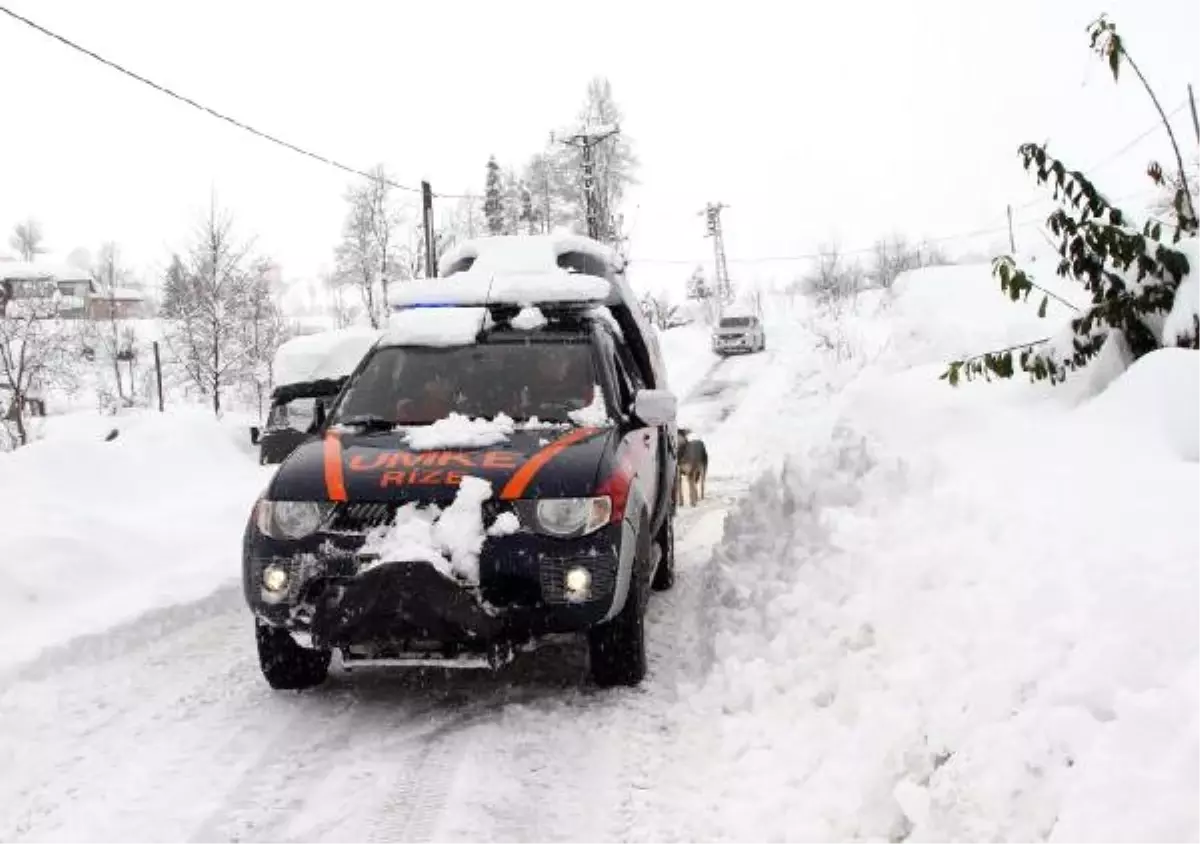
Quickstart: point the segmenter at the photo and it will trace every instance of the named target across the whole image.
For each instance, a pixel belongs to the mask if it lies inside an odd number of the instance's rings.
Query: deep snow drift
[[[949,358],[1039,336],[1036,314],[1005,301],[982,265],[911,273],[890,296],[865,296],[841,323],[856,345],[854,358],[830,365],[829,382],[849,379],[822,413],[784,385],[774,412],[797,432],[782,466],[760,477],[731,517],[717,551],[709,623],[715,631],[713,670],[681,693],[680,730],[696,742],[663,778],[668,803],[693,809],[683,837],[824,840],[852,838],[926,840],[1197,840],[1199,560],[1198,352],[1168,348],[1144,358],[1097,397],[1091,377],[1057,388],[1018,382],[949,387],[937,378]]]
[[[237,576],[239,538],[254,500],[268,481],[270,469],[256,465],[245,428],[234,419],[219,424],[208,411],[158,413],[132,411],[113,418],[87,414],[47,419],[47,438],[11,453],[0,453],[0,512],[3,516],[0,574],[6,584],[0,591],[0,667],[32,658],[43,648],[61,644],[74,636],[99,631],[158,607],[197,598]],[[114,427],[120,434],[109,443],[102,436]]]

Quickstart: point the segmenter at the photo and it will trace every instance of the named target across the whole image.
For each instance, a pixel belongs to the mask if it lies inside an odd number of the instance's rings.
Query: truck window
[[[376,350],[350,386],[330,421],[335,424],[372,416],[399,425],[426,425],[454,413],[491,419],[502,413],[518,421],[536,417],[541,421],[570,422],[569,414],[591,404],[597,381],[590,342],[583,335],[564,338],[495,340],[471,346],[450,348],[386,347]]]

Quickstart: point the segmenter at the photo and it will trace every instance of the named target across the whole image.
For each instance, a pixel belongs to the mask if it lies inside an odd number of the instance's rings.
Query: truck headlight
[[[323,502],[307,501],[272,501],[264,499],[257,502],[256,521],[259,531],[265,535],[277,539],[299,539],[309,535],[319,528],[331,505]]]
[[[539,532],[562,538],[587,535],[599,529],[609,522],[612,512],[612,503],[609,495],[582,498],[553,498],[540,500],[536,502],[534,525]]]

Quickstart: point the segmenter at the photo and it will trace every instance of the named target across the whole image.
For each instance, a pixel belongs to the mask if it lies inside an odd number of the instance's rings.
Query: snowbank
[[[1045,318],[1038,318],[1037,313],[1043,294],[1034,290],[1026,301],[1013,302],[1002,292],[989,263],[926,268],[901,274],[893,284],[890,329],[897,352],[909,363],[944,362],[1037,339],[1054,334],[1075,311],[1053,298],[1049,301]],[[1089,300],[1081,284],[1059,278],[1049,265],[1039,270],[1031,268],[1036,282],[1076,307],[1084,307]]]
[[[47,439],[0,457],[0,511],[3,515],[3,550],[0,554],[0,666],[33,658],[40,650],[132,618],[149,609],[198,598],[239,576],[238,541],[253,502],[269,478],[270,471],[256,464],[243,424],[219,423],[203,411],[162,413],[131,413],[113,418],[87,414],[51,419]],[[116,427],[120,434],[111,442],[102,441],[103,433]]]
[[[953,389],[936,379],[947,357],[1004,339],[1025,340],[1038,318],[1003,300],[982,267],[933,269],[910,274],[868,329],[887,341],[888,355],[874,363],[833,361],[807,381],[845,386],[832,395],[788,386],[805,367],[799,355],[777,362],[776,404],[753,409],[758,428],[747,439],[745,427],[710,439],[714,470],[726,471],[726,450],[748,466],[751,451],[780,448],[784,461],[758,479],[732,514],[705,579],[709,600],[699,627],[712,632],[709,672],[681,685],[670,722],[692,742],[676,767],[657,778],[665,800],[690,808],[680,838],[759,840],[1197,840],[1200,756],[1200,565],[1200,475],[1196,461],[1197,352],[1170,349],[1150,354],[1086,404],[1064,389],[1018,381]],[[756,386],[730,423],[763,397]]]

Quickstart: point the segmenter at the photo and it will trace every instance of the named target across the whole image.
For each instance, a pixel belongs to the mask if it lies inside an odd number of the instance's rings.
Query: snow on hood
[[[360,327],[350,327],[296,337],[282,344],[276,352],[273,367],[275,381],[277,386],[344,377],[354,370],[365,354],[379,338],[381,332],[375,329]]]
[[[427,562],[446,578],[470,585],[479,585],[479,555],[487,535],[483,521],[482,505],[492,497],[492,486],[488,481],[468,475],[462,479],[452,503],[443,511],[435,506],[421,506],[411,502],[399,508],[392,523],[372,530],[367,536],[360,553],[378,557],[359,571],[367,571],[383,565]],[[513,525],[513,517],[501,523],[499,518],[492,527],[497,535],[515,532],[520,523]]]
[[[477,418],[473,419],[459,413],[452,413],[447,417],[436,421],[429,425],[410,428],[404,434],[405,443],[412,451],[428,451],[446,449],[480,448],[506,442],[515,429],[515,422],[505,414],[500,414],[494,419]]]
[[[400,310],[392,314],[382,340],[385,345],[423,346],[444,347],[470,345],[474,343],[479,333],[490,326],[491,320],[488,309],[480,307],[430,307]]]

